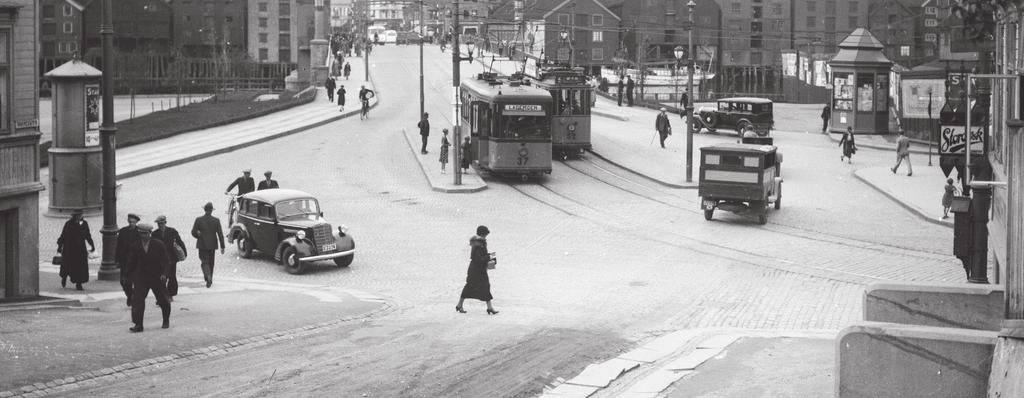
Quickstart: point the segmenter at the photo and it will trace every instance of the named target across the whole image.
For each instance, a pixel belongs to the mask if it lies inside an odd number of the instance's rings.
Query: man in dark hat
[[[154,220],[158,227],[152,233],[152,238],[160,241],[164,244],[168,257],[168,262],[164,274],[166,277],[166,285],[168,297],[168,301],[173,301],[173,296],[177,295],[178,289],[178,282],[176,276],[176,267],[179,260],[177,251],[175,245],[181,249],[182,254],[187,255],[187,251],[178,231],[175,228],[167,227],[167,216],[161,215]]]
[[[56,252],[61,253],[60,270],[61,286],[66,287],[67,278],[70,277],[77,290],[84,290],[81,284],[87,282],[89,277],[88,256],[86,249],[86,242],[89,246],[89,252],[93,252],[95,248],[88,223],[83,218],[83,210],[76,209],[71,212],[71,219],[64,224],[62,232],[57,241],[58,247]]]
[[[214,208],[211,202],[207,202],[203,207],[205,213],[203,216],[197,217],[191,231],[192,236],[197,239],[197,247],[207,289],[212,285],[212,278],[214,266],[214,253],[219,244],[220,251],[223,255],[225,246],[224,242],[224,238],[219,219],[211,215]]]
[[[255,190],[256,186],[254,179],[251,176],[251,169],[243,169],[243,176],[237,178],[230,184],[226,190],[226,193],[230,193],[231,190],[237,186],[238,189],[237,194],[240,196]]]
[[[277,181],[272,179],[272,172],[268,170],[264,174],[265,176],[265,180],[260,181],[257,190],[274,189],[279,188],[279,185]]]
[[[140,217],[136,214],[130,212],[127,216],[128,225],[120,229],[117,234],[117,240],[115,248],[115,260],[120,267],[122,288],[126,296],[126,305],[132,306],[133,287],[130,279],[126,277],[126,267],[128,259],[128,253],[134,243],[139,240],[139,233],[136,225],[140,221]]]
[[[129,329],[132,333],[143,332],[143,319],[145,308],[145,299],[151,289],[153,290],[157,303],[161,307],[163,320],[162,328],[169,328],[169,318],[171,310],[165,285],[166,277],[164,273],[167,265],[168,255],[165,246],[161,241],[151,238],[153,226],[147,223],[140,223],[137,227],[139,239],[128,249],[128,260],[124,279],[128,279],[135,287],[132,306],[132,321],[134,326]]]

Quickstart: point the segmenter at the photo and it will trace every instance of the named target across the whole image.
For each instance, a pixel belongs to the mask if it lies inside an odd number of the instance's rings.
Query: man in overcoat
[[[126,305],[132,306],[133,290],[131,280],[126,277],[126,267],[128,259],[128,253],[134,243],[139,240],[139,233],[137,228],[137,224],[140,220],[139,216],[130,212],[127,216],[128,225],[120,229],[117,234],[117,240],[115,248],[115,260],[119,265],[121,273],[121,282],[122,288],[126,296]]]
[[[622,102],[624,95],[624,76],[620,75],[617,84],[617,94],[618,92],[617,101],[617,105],[621,107],[622,106]]]
[[[421,154],[427,154],[428,152],[426,148],[427,146],[430,128],[430,124],[428,119],[429,115],[428,113],[424,112],[422,116],[421,120],[418,124],[422,141]]]
[[[191,231],[191,235],[197,240],[196,247],[198,250],[202,269],[207,288],[212,285],[212,281],[214,266],[214,255],[219,243],[220,253],[224,254],[224,238],[219,219],[211,215],[214,208],[211,202],[207,202],[203,207],[205,213],[203,216],[197,217]]]
[[[671,136],[671,128],[669,118],[667,117],[666,108],[662,107],[656,119],[656,129],[659,135],[661,147],[665,149],[665,141],[670,134]]]
[[[328,76],[325,82],[325,90],[326,90],[329,102],[334,103],[334,91],[336,87],[336,83],[334,77]]]
[[[629,107],[632,107],[634,101],[633,94],[634,96],[635,83],[631,77],[632,76],[627,76],[626,88],[626,92],[628,104]]]
[[[178,283],[176,277],[176,266],[179,261],[176,250],[174,248],[176,244],[187,256],[187,251],[186,246],[182,240],[179,233],[176,229],[167,226],[167,218],[163,215],[159,215],[155,220],[157,227],[152,233],[152,238],[158,240],[163,243],[167,252],[168,262],[167,267],[164,273],[166,277],[166,285],[168,297],[168,301],[173,301],[173,296],[176,296],[178,291]]]
[[[126,277],[135,287],[132,306],[132,321],[134,325],[129,330],[134,333],[144,331],[143,320],[145,308],[145,300],[150,290],[154,292],[158,304],[161,308],[163,321],[162,327],[166,329],[169,325],[169,318],[171,310],[165,285],[166,277],[164,273],[167,267],[168,255],[164,244],[151,236],[153,225],[146,223],[139,223],[138,228],[139,239],[129,248]]]

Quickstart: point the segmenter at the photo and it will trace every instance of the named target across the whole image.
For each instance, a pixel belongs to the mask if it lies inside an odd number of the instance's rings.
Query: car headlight
[[[346,226],[339,226],[338,229],[340,235],[343,236],[345,235],[348,230],[348,227]]]
[[[306,237],[305,231],[299,230],[301,231],[297,231],[295,235],[297,239],[302,240],[304,240]]]

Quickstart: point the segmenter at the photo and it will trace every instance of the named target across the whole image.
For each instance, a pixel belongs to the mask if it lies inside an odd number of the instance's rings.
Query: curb
[[[102,369],[82,373],[70,377],[60,378],[47,382],[41,382],[5,391],[0,391],[0,397],[39,397],[66,392],[84,387],[91,387],[103,383],[126,378],[157,369],[161,369],[187,362],[225,355],[234,352],[262,346],[287,339],[292,339],[317,334],[337,326],[354,321],[366,319],[390,312],[396,309],[394,305],[384,302],[381,307],[364,313],[305,326],[300,326],[277,332],[269,332],[261,335],[162,356],[130,362]]]
[[[613,165],[657,184],[676,189],[685,189],[690,190],[699,188],[698,187],[697,183],[690,183],[693,185],[682,185],[665,182],[652,177],[625,166],[606,157],[599,154],[591,149],[587,151],[600,159]]]
[[[896,197],[892,194],[873,183],[866,178],[858,174],[859,169],[854,172],[854,176],[861,181],[890,199],[925,221],[952,229],[954,227],[952,223],[933,218],[920,209],[915,206],[905,202]]]
[[[862,144],[858,143],[857,146],[867,148],[885,151],[895,152],[895,144],[891,147],[886,146],[882,146],[874,144]],[[910,149],[910,153],[922,155],[927,155],[930,153],[926,150],[914,149]],[[832,141],[837,143],[840,142],[841,138],[837,138],[831,133],[820,133],[828,136]],[[937,148],[936,151],[931,152],[933,155],[938,156]]]
[[[297,133],[305,130],[318,127],[357,114],[361,111],[357,109],[317,122],[307,125],[301,126],[288,130],[250,141],[233,145],[186,157],[167,161],[162,163],[156,164],[125,172],[116,175],[117,179],[124,178],[129,178],[168,167],[170,167],[221,154],[272,140]],[[370,109],[375,108],[380,101],[375,101],[370,105]]]
[[[427,168],[424,165],[418,158],[416,160],[424,177],[430,185],[433,191],[445,193],[473,193],[482,191],[488,187],[481,177],[482,186],[478,187],[456,188],[449,188],[441,186],[435,186],[429,176]],[[414,142],[410,139],[406,129],[402,127],[402,134],[413,153],[415,157],[417,149]]]
[[[624,115],[620,115],[608,112],[604,112],[592,107],[591,110],[591,114],[603,117],[610,118],[622,121],[629,121],[630,119],[629,117]]]

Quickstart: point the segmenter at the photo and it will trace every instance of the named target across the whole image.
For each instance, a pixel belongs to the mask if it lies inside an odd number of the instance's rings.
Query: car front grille
[[[323,223],[325,224],[320,224],[313,227],[313,239],[318,248],[324,245],[331,244],[335,242],[334,237],[332,233],[332,226],[328,223]]]

